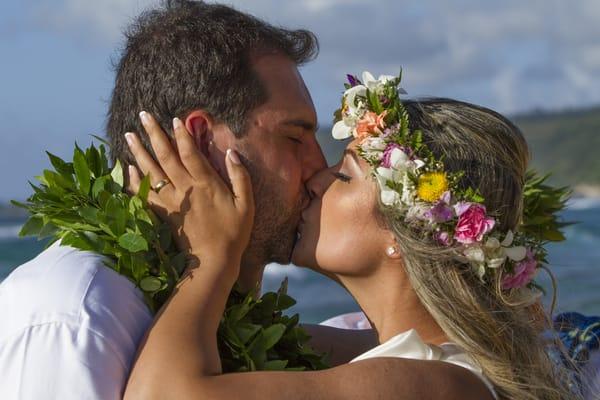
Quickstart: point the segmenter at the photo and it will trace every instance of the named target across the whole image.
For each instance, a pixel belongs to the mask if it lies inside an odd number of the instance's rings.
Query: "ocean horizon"
[[[600,198],[578,198],[570,201],[568,207],[563,214],[564,220],[578,222],[565,229],[566,242],[549,244],[549,265],[558,282],[557,303],[557,312],[572,311],[600,315],[600,244]],[[291,309],[289,313],[299,313],[302,321],[309,323],[319,322],[339,314],[361,310],[353,299],[339,284],[313,271],[292,265],[271,264],[267,266],[263,283],[263,291],[276,290],[284,279],[288,278],[289,294],[297,300],[297,304]],[[34,238],[19,238],[18,233],[25,219],[17,217],[0,217],[0,283],[15,268],[34,257],[44,249],[46,241],[38,241]],[[540,272],[537,280],[551,293],[551,279]],[[549,294],[545,300],[547,305],[551,300]]]

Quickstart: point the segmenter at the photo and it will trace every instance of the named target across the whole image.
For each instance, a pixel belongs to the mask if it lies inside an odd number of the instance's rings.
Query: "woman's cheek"
[[[353,235],[339,236],[335,240],[319,241],[317,246],[316,259],[317,263],[322,270],[343,275],[346,274],[353,274],[355,268],[361,265],[360,259],[362,256],[355,248],[356,239]]]

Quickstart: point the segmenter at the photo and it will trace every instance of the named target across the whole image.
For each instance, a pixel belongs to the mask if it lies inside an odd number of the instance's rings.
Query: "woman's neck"
[[[367,316],[378,337],[379,343],[383,343],[400,333],[413,329],[417,331],[424,342],[438,345],[449,340],[441,328],[421,303],[403,270],[401,265],[388,265],[378,269],[372,276],[364,277],[339,277],[340,281],[351,293]]]

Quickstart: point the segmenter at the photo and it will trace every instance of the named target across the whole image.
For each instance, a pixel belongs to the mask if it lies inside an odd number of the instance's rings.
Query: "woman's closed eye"
[[[342,182],[349,183],[352,179],[353,178],[349,176],[340,172],[333,172],[333,176],[342,181]]]

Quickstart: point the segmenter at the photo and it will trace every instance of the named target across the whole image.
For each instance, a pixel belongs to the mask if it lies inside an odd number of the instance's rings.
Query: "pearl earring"
[[[392,256],[396,254],[397,253],[397,249],[393,246],[391,246],[387,248],[386,252],[388,256]]]

